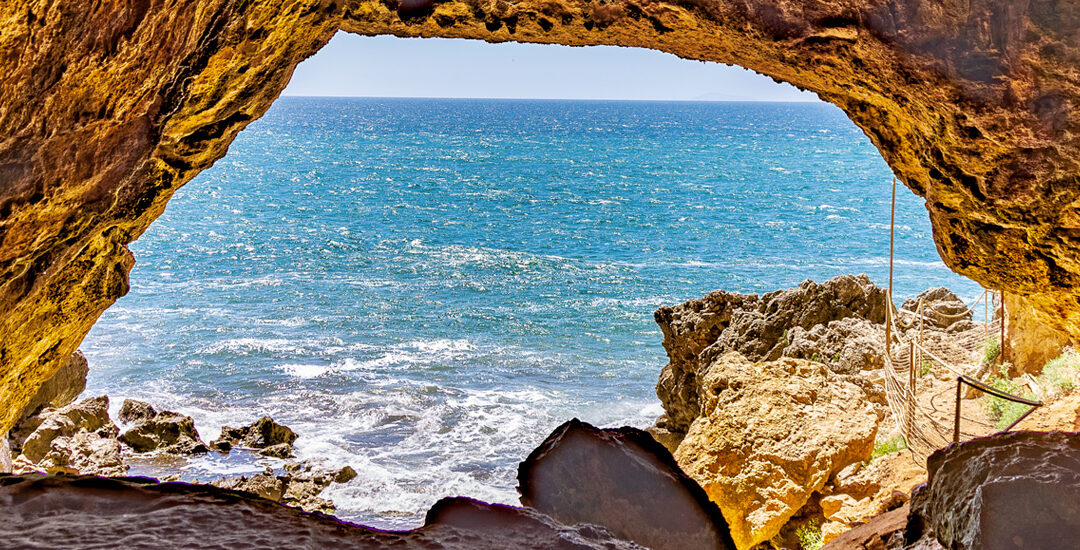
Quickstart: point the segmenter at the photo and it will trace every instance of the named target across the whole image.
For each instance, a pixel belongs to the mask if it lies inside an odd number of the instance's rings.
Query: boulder
[[[901,451],[881,456],[868,463],[856,463],[843,468],[820,492],[819,506],[826,521],[822,526],[825,543],[829,542],[838,535],[879,515],[905,505],[913,488],[927,479],[925,469],[910,453]]]
[[[933,537],[945,548],[960,549],[1073,548],[1080,539],[1080,440],[1075,433],[1051,432],[1008,432],[951,445],[932,454],[927,460],[928,482],[917,488],[912,496],[907,535],[909,542]]]
[[[546,514],[566,524],[593,524],[603,526],[617,536],[657,550],[690,548],[699,549],[733,549],[734,545],[721,512],[696,482],[682,472],[668,451],[645,432],[633,428],[599,429],[574,419],[557,428],[519,467],[518,478],[522,504]]]
[[[123,460],[121,444],[113,437],[102,436],[97,432],[82,431],[70,436],[61,436],[52,440],[50,449],[43,459],[33,465],[26,464],[20,471],[39,471],[51,474],[63,473],[76,475],[125,476],[129,467]]]
[[[281,445],[286,446],[270,450],[273,456],[284,458],[290,457],[292,446],[298,436],[288,427],[277,423],[269,417],[262,417],[250,425],[239,428],[234,428],[227,426],[222,427],[220,437],[216,440],[212,441],[210,445],[212,449],[226,452],[234,447],[244,447],[254,449],[264,449]]]
[[[287,462],[284,475],[274,476],[273,469],[267,468],[262,474],[220,479],[211,482],[214,486],[247,492],[310,512],[333,513],[334,505],[329,501],[318,496],[332,483],[343,483],[355,478],[357,474],[351,467],[346,466],[337,470],[316,469],[310,464]]]
[[[972,321],[972,312],[968,311],[968,305],[954,293],[945,287],[935,287],[924,291],[913,298],[904,301],[901,308],[911,312],[916,312],[920,299],[924,302],[923,309],[924,321],[927,325],[937,328],[947,329],[958,323],[963,323],[965,326]]]
[[[881,350],[884,340],[884,327],[861,318],[850,317],[816,325],[809,329],[797,326],[787,330],[787,344],[782,351],[782,356],[811,360],[828,364],[832,370],[845,374],[856,374],[862,371],[880,369],[884,367],[884,357]]]
[[[429,510],[424,526],[410,531],[391,532],[362,527],[319,514],[310,514],[250,494],[207,485],[176,483],[156,484],[135,478],[113,479],[108,478],[28,475],[24,476],[0,476],[0,503],[0,527],[6,548],[134,548],[203,549],[211,542],[213,547],[256,549],[307,548],[502,550],[510,548],[524,550],[644,550],[640,546],[613,536],[609,531],[594,525],[565,525],[535,510],[490,504],[464,498],[441,499]],[[47,528],[42,528],[44,511],[48,513]]]
[[[213,481],[211,485],[227,489],[247,492],[269,500],[277,502],[281,500],[285,490],[285,483],[280,479],[270,474],[257,474],[249,477],[245,476],[234,478],[225,478]]]
[[[160,451],[175,454],[191,454],[208,452],[208,448],[202,441],[195,428],[193,418],[170,411],[164,411],[149,418],[141,421],[132,428],[120,435],[119,440],[138,453]]]
[[[21,444],[21,454],[32,463],[39,463],[52,449],[52,441],[59,437],[70,437],[82,431],[97,432],[104,437],[115,437],[118,431],[108,415],[108,396],[101,396],[74,403],[53,411],[47,411],[39,415],[40,422],[37,427]]]
[[[152,419],[158,415],[157,411],[148,403],[132,399],[125,399],[118,414],[118,420],[124,423],[136,423]]]
[[[831,342],[829,350],[814,350],[805,345],[790,353],[829,363],[834,359],[838,370],[853,372],[879,364],[864,353],[877,347],[867,343],[873,332],[859,323],[836,325],[828,336],[829,323],[850,318],[876,324],[884,323],[886,292],[872,283],[866,275],[842,275],[820,284],[808,280],[796,288],[771,292],[760,296],[719,291],[674,307],[662,307],[653,314],[664,335],[663,345],[670,361],[662,370],[657,386],[657,393],[667,414],[657,426],[675,432],[685,432],[700,413],[696,380],[702,370],[714,360],[730,351],[737,351],[754,361],[779,359],[797,332],[805,342],[824,340]],[[849,344],[840,340],[857,332],[861,338]],[[809,334],[818,325],[827,325],[822,331]]]
[[[292,452],[292,445],[288,443],[280,443],[257,450],[258,454],[265,456],[285,459],[293,457]]]
[[[23,409],[21,418],[26,419],[40,412],[46,408],[61,408],[71,403],[85,390],[88,371],[88,364],[84,355],[77,351],[64,361],[54,375],[42,384],[35,395]]]
[[[698,481],[723,512],[738,548],[746,549],[776,536],[787,521],[847,465],[869,460],[882,413],[869,402],[866,391],[847,376],[837,374],[821,363],[789,358],[755,363],[732,351],[711,363],[699,379],[702,414],[694,421],[674,456],[685,472]]]

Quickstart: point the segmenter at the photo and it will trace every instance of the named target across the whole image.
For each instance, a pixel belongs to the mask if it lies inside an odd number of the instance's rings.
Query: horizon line
[[[282,93],[278,98],[309,98],[318,99],[322,98],[343,99],[423,99],[478,100],[561,101],[615,101],[638,102],[676,102],[699,103],[805,103],[809,104],[820,103],[829,103],[819,99],[809,99],[805,100],[793,99],[778,100],[774,99],[675,99],[653,98],[574,98],[516,97],[472,96],[468,97],[458,96],[382,96],[356,95],[324,95],[286,94]]]

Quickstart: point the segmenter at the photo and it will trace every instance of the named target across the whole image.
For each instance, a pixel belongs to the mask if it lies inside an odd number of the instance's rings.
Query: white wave
[[[292,376],[304,379],[310,379],[318,377],[331,371],[332,367],[325,365],[303,364],[288,364],[280,366],[283,370]]]

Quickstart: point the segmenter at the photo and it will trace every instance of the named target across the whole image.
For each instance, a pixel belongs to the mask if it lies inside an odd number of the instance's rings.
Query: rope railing
[[[1043,403],[1010,394],[978,381],[973,376],[984,360],[971,362],[989,339],[991,325],[1004,324],[1004,315],[989,319],[989,301],[992,291],[986,290],[960,314],[943,314],[920,298],[913,311],[896,307],[891,291],[887,292],[886,322],[885,385],[887,401],[891,416],[905,439],[909,450],[922,458],[953,442],[1011,429]],[[964,411],[962,407],[962,389],[965,385],[998,398],[1032,406],[1029,410],[1002,431],[979,415],[980,410]],[[975,334],[941,343],[940,338],[933,347],[926,336],[926,323],[935,321],[935,314],[947,319],[973,317],[980,302],[984,303],[983,337]],[[951,391],[952,387],[926,382],[921,393],[918,380],[925,372],[916,375],[916,371],[930,371],[934,367],[940,367],[956,378],[956,399],[953,410],[937,406],[937,401]]]

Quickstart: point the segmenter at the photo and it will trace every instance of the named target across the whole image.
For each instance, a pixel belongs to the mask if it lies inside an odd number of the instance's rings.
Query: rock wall
[[[577,45],[606,44],[652,48],[688,58],[737,64],[815,92],[844,110],[866,133],[903,182],[926,199],[938,249],[948,265],[989,287],[1006,289],[1029,303],[1031,315],[1074,340],[1080,332],[1080,212],[1078,117],[1080,41],[1080,0],[1009,2],[986,0],[946,4],[931,0],[233,0],[83,2],[77,0],[11,0],[0,9],[0,227],[0,432],[6,431],[40,385],[70,356],[101,312],[126,292],[133,259],[126,247],[161,213],[172,192],[223,155],[238,131],[264,113],[286,84],[296,64],[316,51],[338,30],[370,35],[435,36]]]

